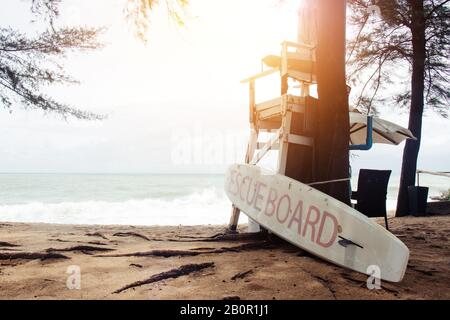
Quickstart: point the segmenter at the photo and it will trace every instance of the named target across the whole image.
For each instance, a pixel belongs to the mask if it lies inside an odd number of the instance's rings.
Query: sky
[[[100,39],[105,42],[105,48],[94,52],[69,54],[64,61],[66,71],[82,82],[75,86],[55,86],[44,90],[60,100],[90,111],[107,114],[108,119],[101,121],[62,120],[59,116],[32,110],[13,109],[11,114],[8,110],[0,109],[0,172],[199,173],[223,173],[228,165],[235,162],[243,162],[249,128],[248,124],[247,87],[239,81],[261,70],[260,58],[268,54],[278,54],[282,40],[296,40],[298,0],[288,0],[280,7],[277,0],[191,0],[185,29],[177,27],[162,8],[156,9],[151,16],[151,28],[148,36],[149,42],[146,46],[134,36],[132,28],[124,19],[124,0],[63,0],[58,25],[83,25],[108,27]],[[423,139],[419,161],[419,168],[440,171],[450,171],[450,122],[428,111],[424,119]],[[361,168],[388,168],[400,172],[403,144],[399,146],[376,145],[370,152],[358,152],[352,159],[354,170]],[[38,23],[30,23],[29,0],[13,0],[3,4],[0,14],[1,25],[15,27],[32,34],[42,26]],[[407,114],[390,105],[382,109],[381,117],[402,125],[407,125]],[[260,90],[267,96],[276,94],[278,86],[263,84]]]

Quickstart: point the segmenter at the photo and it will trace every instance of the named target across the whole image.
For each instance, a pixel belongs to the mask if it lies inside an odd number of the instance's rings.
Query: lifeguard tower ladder
[[[318,100],[309,95],[310,84],[316,84],[315,61],[315,48],[309,45],[290,42],[283,42],[280,56],[267,56],[262,61],[271,68],[240,82],[249,84],[249,107],[250,137],[246,154],[245,163],[256,165],[270,150],[278,150],[277,172],[302,182],[307,183],[314,181],[313,173],[314,141],[313,136],[315,112],[317,108]],[[277,98],[256,104],[255,84],[257,80],[278,72],[281,78],[281,95]],[[233,205],[231,218],[229,224],[229,230],[232,232],[236,231],[240,214],[240,210]],[[301,95],[288,94],[289,86],[289,79],[297,80]],[[269,141],[259,142],[261,132],[269,132],[273,134]],[[250,221],[249,225],[257,226]]]

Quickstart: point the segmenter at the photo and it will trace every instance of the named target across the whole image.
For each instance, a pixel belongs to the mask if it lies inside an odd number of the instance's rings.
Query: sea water
[[[0,174],[0,221],[56,223],[67,224],[115,224],[138,225],[180,225],[225,224],[230,220],[231,204],[223,191],[224,175],[163,175],[141,174]],[[429,195],[434,197],[450,187],[450,178],[421,175],[421,185],[430,187]],[[399,176],[392,175],[389,185],[387,204],[388,210],[394,210],[398,191]],[[353,177],[352,182],[353,190],[357,185],[357,177]],[[241,222],[247,222],[245,217]]]

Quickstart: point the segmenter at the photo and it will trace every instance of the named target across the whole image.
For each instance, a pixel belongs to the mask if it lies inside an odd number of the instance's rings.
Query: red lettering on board
[[[320,210],[316,207],[312,205],[309,208],[306,219],[305,224],[303,231],[302,236],[305,237],[308,225],[311,226],[311,241],[314,242],[315,240],[315,225],[319,222],[320,216]],[[310,217],[314,211],[315,215],[315,219],[314,220]]]
[[[249,187],[248,188],[246,200],[248,205],[251,205],[253,202],[255,198],[256,192],[256,182],[254,186],[253,185],[252,181],[253,183],[253,178],[251,178],[249,183]],[[250,190],[253,189],[253,193],[252,197],[253,198],[249,199]],[[253,187],[252,189],[252,185]]]
[[[260,181],[255,180],[250,176],[244,176],[237,170],[231,170],[227,187],[230,194],[241,197],[239,198],[260,212],[264,209],[264,214],[270,217],[276,215],[277,222],[281,224],[288,222],[287,226],[289,229],[296,228],[298,235],[304,238],[308,237],[311,241],[324,248],[329,248],[336,241],[339,223],[335,215],[326,211],[322,213],[318,207],[311,205],[306,213],[306,219],[303,221],[303,201],[299,200],[296,205],[295,210],[292,211],[292,201],[289,194],[285,194],[278,198],[278,193],[277,189],[270,187],[268,193],[266,201],[264,195],[268,185]],[[297,223],[297,227],[293,226]]]
[[[261,187],[266,188],[267,186],[267,185],[261,182],[257,182],[256,192],[255,197],[254,204],[253,206],[256,210],[261,211],[261,209],[262,208],[258,207],[258,200],[262,200],[263,198],[263,197],[260,192],[261,192]]]
[[[279,199],[276,212],[276,217],[278,221],[278,222],[283,223],[286,221],[289,216],[291,209],[291,200],[289,196],[290,195],[285,194]],[[284,200],[282,199],[287,199],[288,207],[286,211],[286,216],[282,219],[280,219],[280,215],[279,213],[282,201]]]
[[[241,173],[237,173],[236,178],[236,193],[233,195],[237,196],[239,194],[240,190],[240,182],[239,178],[242,178],[242,174]]]
[[[244,201],[245,201],[245,199],[243,195],[242,194],[243,189],[244,191],[244,186],[246,182],[244,182],[250,178],[249,176],[245,176],[242,180],[241,188],[242,187],[241,189],[240,187],[239,195],[241,200]]]
[[[237,172],[236,170],[232,170],[230,174],[230,177],[228,185],[228,190],[231,194],[236,196],[237,194],[237,190],[235,191],[233,191],[232,186],[236,186],[237,188],[236,179],[235,181],[235,176]]]
[[[297,228],[298,235],[301,235],[302,216],[303,208],[303,201],[301,200],[300,199],[293,214],[288,225],[289,228],[292,228],[291,227],[294,222],[295,221],[298,225],[298,230]],[[298,218],[297,216],[298,214]]]
[[[325,248],[327,248],[331,246],[334,242],[336,238],[338,231],[338,222],[336,217],[332,214],[326,211],[325,211],[322,216],[316,243]],[[322,235],[327,218],[331,219],[332,223],[333,223],[333,227],[331,236],[328,242],[323,242],[322,237]]]
[[[276,207],[275,200],[276,202],[277,196],[277,190],[273,188],[270,188],[269,194],[267,199],[265,211],[264,210],[265,215],[270,216],[271,216],[274,214]],[[270,203],[271,207],[271,212],[268,211],[269,205]]]

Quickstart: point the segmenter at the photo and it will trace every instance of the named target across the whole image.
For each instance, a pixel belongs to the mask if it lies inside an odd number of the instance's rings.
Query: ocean
[[[231,205],[223,190],[224,175],[164,175],[142,174],[0,174],[0,222],[32,222],[70,224],[111,224],[134,225],[180,225],[225,224],[229,221]],[[420,181],[422,185],[430,187],[429,195],[434,196],[450,188],[450,178],[422,175]],[[390,180],[387,204],[388,210],[394,210],[398,191],[399,177],[394,175]],[[353,189],[357,184],[357,176],[352,179]],[[241,222],[247,222],[245,217]]]

